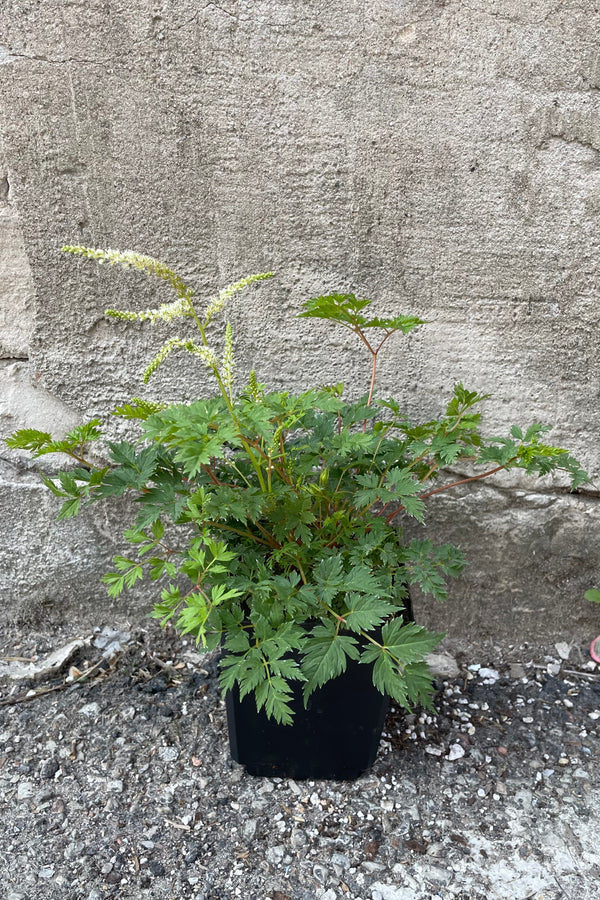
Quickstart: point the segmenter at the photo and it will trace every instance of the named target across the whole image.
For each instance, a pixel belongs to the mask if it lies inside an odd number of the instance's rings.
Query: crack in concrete
[[[36,61],[52,64],[59,65],[67,63],[78,63],[96,65],[106,65],[115,61],[111,59],[90,59],[74,57],[64,57],[52,58],[39,54],[29,55],[12,51],[5,47],[0,47],[0,65],[6,65],[19,60]]]
[[[491,18],[517,25],[532,25],[536,26],[547,23],[551,17],[559,12],[564,5],[564,0],[557,0],[557,3],[551,7],[545,15],[530,21],[524,21],[522,16],[506,13],[499,12],[489,9],[484,9],[478,4],[476,8],[470,3],[463,3],[463,5],[473,13],[478,13]]]
[[[582,486],[573,491],[568,487],[559,485],[550,487],[536,486],[529,489],[521,486],[506,486],[491,482],[480,481],[473,482],[466,486],[473,490],[485,489],[497,492],[506,496],[511,496],[515,503],[525,499],[525,496],[515,496],[517,491],[527,496],[532,495],[543,496],[553,500],[557,500],[564,496],[568,496],[594,502],[600,499],[600,489]],[[447,468],[441,471],[454,479],[466,478],[471,477],[470,473],[463,472],[453,469]]]
[[[578,145],[586,149],[590,149],[596,153],[600,153],[600,147],[595,145],[591,140],[578,137],[567,137],[562,134],[552,134],[545,139],[538,147],[540,149],[546,149],[549,140],[559,140],[566,144],[573,144]]]

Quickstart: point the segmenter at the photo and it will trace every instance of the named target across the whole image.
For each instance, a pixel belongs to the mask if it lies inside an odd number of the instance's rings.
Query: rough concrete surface
[[[107,305],[142,306],[165,296],[162,286],[61,256],[63,242],[137,249],[165,259],[206,294],[242,274],[274,268],[278,278],[247,293],[232,309],[241,372],[253,363],[269,386],[295,388],[344,378],[356,395],[366,387],[366,361],[358,348],[332,331],[293,319],[302,301],[318,292],[350,289],[376,299],[382,312],[417,312],[432,323],[408,339],[397,339],[381,367],[381,389],[397,396],[416,419],[438,413],[455,380],[496,396],[486,407],[490,431],[538,420],[555,424],[554,440],[571,448],[597,477],[599,471],[600,377],[597,363],[600,176],[598,5],[587,0],[378,0],[357,4],[344,0],[183,2],[106,0],[5,0],[0,9],[0,102],[5,162],[0,177],[0,279],[0,342],[3,357],[27,356],[43,419],[49,401],[79,418],[101,415],[133,394],[172,399],[206,392],[205,372],[174,360],[143,390],[138,373],[164,336],[142,327],[120,327],[103,320]],[[597,580],[600,506],[594,490],[569,498],[553,483],[462,496],[430,505],[436,536],[457,538],[471,559],[471,570],[453,589],[455,626],[507,630],[508,621],[523,634],[588,632],[595,616],[580,595]],[[53,529],[53,502],[20,473],[22,462],[13,457],[0,492],[4,509],[19,510],[20,526],[8,549],[6,606],[23,604],[32,558],[43,536],[51,567],[43,576],[45,594],[54,604],[62,601],[73,565],[92,579],[106,567],[108,544],[95,545],[96,524],[82,521],[65,547],[65,531]],[[4,434],[22,420],[21,399],[7,392],[0,422]],[[35,317],[30,313],[29,270],[35,290]],[[543,501],[529,500],[521,491],[542,491]]]
[[[18,656],[36,669],[69,654],[69,668],[40,680],[0,675],[0,860],[5,900],[236,900],[544,900],[597,900],[600,869],[598,839],[600,678],[583,647],[563,648],[537,663],[524,645],[514,647],[518,663],[472,651],[453,674],[438,679],[434,713],[390,709],[374,767],[354,782],[251,777],[229,757],[224,703],[219,696],[215,655],[200,655],[169,628],[160,633],[157,622],[143,629],[119,623],[78,633],[80,648],[73,657],[73,630],[46,620],[39,629],[9,627],[0,634],[0,657]]]

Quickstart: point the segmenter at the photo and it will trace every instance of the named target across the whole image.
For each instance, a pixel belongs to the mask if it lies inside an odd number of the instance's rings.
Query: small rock
[[[268,861],[274,865],[278,865],[282,862],[285,852],[285,847],[282,845],[277,845],[266,850],[265,856]]]
[[[378,872],[380,872],[384,869],[384,865],[370,860],[366,860],[361,863],[361,868],[367,872],[371,874]]]
[[[179,755],[179,751],[175,747],[169,746],[163,746],[158,749],[158,756],[162,761],[167,762],[171,762],[176,761]]]
[[[257,793],[262,794],[272,793],[275,789],[275,785],[269,781],[265,781],[265,783],[259,788]]]
[[[297,850],[303,848],[308,843],[308,839],[305,833],[299,829],[293,828],[289,839],[291,848]]]
[[[313,875],[316,880],[320,884],[325,885],[329,878],[329,873],[328,869],[324,866],[320,864],[316,864],[313,868]]]
[[[103,657],[109,658],[121,651],[123,645],[129,641],[131,636],[129,632],[124,632],[104,627],[100,633],[93,641],[93,646],[99,649],[104,649]]]
[[[124,788],[123,781],[119,779],[116,779],[107,781],[106,786],[107,792],[114,793],[122,793]]]
[[[57,797],[54,801],[52,805],[52,813],[56,815],[64,815],[66,807],[64,801],[61,797]]]
[[[458,742],[450,747],[447,756],[448,760],[453,761],[462,758],[465,754],[465,750]]]
[[[425,659],[434,677],[447,678],[452,679],[459,676],[460,672],[458,665],[454,657],[449,653],[445,651],[441,651],[428,654]]]
[[[498,671],[491,668],[481,667],[478,673],[480,678],[487,684],[492,684],[499,680],[500,676]]]
[[[80,858],[85,848],[85,844],[81,841],[69,843],[63,853],[64,859],[68,861],[73,860]]]
[[[22,801],[28,799],[32,797],[35,791],[35,786],[33,782],[23,781],[18,784],[17,793],[17,800]]]
[[[340,869],[340,873],[348,868],[349,864],[349,859],[348,855],[338,852],[333,852],[331,856],[331,862],[335,867]]]
[[[511,663],[509,670],[509,675],[511,679],[516,680],[520,680],[528,676],[525,669],[521,664],[515,663]]]
[[[149,863],[148,870],[155,876],[164,876],[165,872],[164,866],[158,861],[154,860]]]
[[[55,866],[53,865],[42,866],[38,871],[38,877],[44,879],[48,879],[52,878],[54,874]]]
[[[427,872],[427,879],[437,884],[446,885],[450,883],[453,877],[451,873],[441,866],[429,865]]]
[[[200,854],[200,848],[199,844],[193,844],[190,848],[186,854],[184,858],[186,865],[191,865],[196,862]]]
[[[560,658],[566,661],[569,657],[571,648],[566,642],[558,642],[555,644],[555,648]]]
[[[430,745],[425,746],[425,752],[430,755],[439,757],[443,754],[442,748],[436,746]]]
[[[59,768],[59,763],[55,758],[51,757],[43,760],[40,764],[40,778],[43,780],[53,780]]]
[[[79,714],[91,718],[96,718],[100,713],[100,707],[98,702],[92,702],[85,705],[79,709]]]

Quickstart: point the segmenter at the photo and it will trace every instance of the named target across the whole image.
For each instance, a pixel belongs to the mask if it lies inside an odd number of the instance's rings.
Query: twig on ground
[[[65,681],[61,684],[41,689],[37,691],[32,691],[2,700],[0,700],[0,707],[29,701],[50,693],[61,691],[78,683],[83,682],[106,661],[103,657],[93,666],[71,681]]]
[[[36,661],[38,657],[7,656],[0,656],[0,661],[13,662],[25,662],[32,663]]]

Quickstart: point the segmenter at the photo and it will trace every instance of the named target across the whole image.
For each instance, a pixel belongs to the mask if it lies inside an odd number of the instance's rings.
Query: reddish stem
[[[516,459],[516,457],[508,462],[484,473],[454,482],[450,484],[440,487],[419,496],[419,499],[424,500],[436,494],[457,486],[485,478],[498,472],[506,468],[512,462]],[[386,524],[390,524],[391,520],[405,507],[401,506],[385,518]]]

